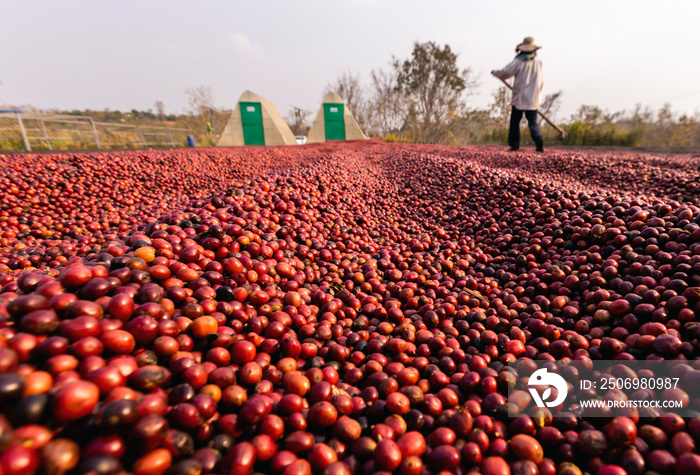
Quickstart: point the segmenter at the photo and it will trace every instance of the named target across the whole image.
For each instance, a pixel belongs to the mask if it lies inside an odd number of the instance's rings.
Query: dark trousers
[[[537,119],[537,110],[522,110],[512,107],[508,140],[510,147],[514,149],[518,149],[520,145],[520,122],[524,113],[528,123],[531,136],[538,149],[541,149],[543,145],[543,139]]]

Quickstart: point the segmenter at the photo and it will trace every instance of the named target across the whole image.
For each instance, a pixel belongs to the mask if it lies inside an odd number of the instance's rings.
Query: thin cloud
[[[252,42],[248,36],[242,33],[229,33],[229,39],[235,52],[244,57],[261,58],[265,55],[265,52],[261,46]]]

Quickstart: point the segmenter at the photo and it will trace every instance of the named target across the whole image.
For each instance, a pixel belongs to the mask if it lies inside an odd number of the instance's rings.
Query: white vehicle
[[[295,135],[296,143],[300,145],[306,144],[307,137],[302,135],[297,135],[296,137]]]

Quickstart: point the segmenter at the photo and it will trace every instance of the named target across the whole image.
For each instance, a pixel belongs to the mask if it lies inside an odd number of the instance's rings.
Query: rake
[[[544,119],[550,126],[559,132],[557,139],[561,141],[567,136],[566,132],[561,128],[554,123],[544,114],[538,110],[538,115]],[[512,86],[507,82],[504,79],[498,78],[500,80],[512,91]]]

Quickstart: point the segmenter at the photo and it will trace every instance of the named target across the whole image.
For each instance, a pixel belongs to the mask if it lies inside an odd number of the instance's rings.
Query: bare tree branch
[[[359,73],[355,74],[348,70],[340,74],[336,79],[325,86],[323,96],[330,92],[334,92],[340,95],[346,106],[354,116],[362,129],[366,124],[366,104],[364,96],[364,92]]]
[[[159,100],[157,100],[154,105],[155,107],[156,112],[160,121],[164,120],[165,114],[165,107],[163,101]]]
[[[200,86],[196,87],[190,87],[185,90],[188,97],[188,102],[190,113],[203,115],[209,111],[207,110],[215,108],[213,105],[214,101],[213,92],[211,88],[207,86]]]
[[[403,93],[397,89],[397,73],[393,68],[387,71],[382,69],[372,70],[370,77],[371,81],[369,93],[368,118],[370,133],[382,137],[399,134],[405,123],[407,112],[407,100]]]
[[[554,121],[557,113],[561,105],[562,95],[563,97],[563,91],[560,90],[554,93],[546,95],[544,99],[540,105],[539,110],[542,114],[547,115],[550,119]],[[544,123],[544,119],[540,118],[540,124]]]
[[[502,86],[492,93],[493,101],[489,108],[490,115],[494,118],[501,127],[508,127],[510,114],[512,108],[511,105],[511,92],[507,87]]]

